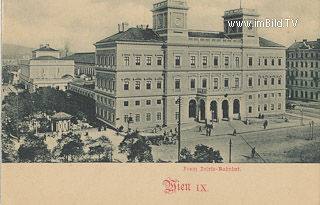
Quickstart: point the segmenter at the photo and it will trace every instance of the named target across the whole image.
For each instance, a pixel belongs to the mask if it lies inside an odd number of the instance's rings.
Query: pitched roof
[[[58,113],[57,113],[50,118],[52,119],[61,120],[65,119],[69,119],[72,118],[72,115],[66,114],[68,113],[60,112]]]
[[[42,47],[38,49],[32,51],[32,52],[41,51],[59,51],[46,46],[45,46],[43,47]]]
[[[163,42],[163,41],[159,35],[151,29],[133,28],[129,28],[128,30],[124,32],[120,32],[106,38],[102,40],[97,42],[97,44],[100,43],[112,42],[117,41],[131,41],[150,42]]]
[[[259,37],[259,41],[260,47],[286,47],[282,45],[281,45],[266,39],[261,37]]]
[[[188,33],[189,37],[194,37],[209,38],[230,38],[227,35],[222,32],[217,33],[207,32],[199,32],[191,31],[189,32]]]
[[[320,40],[316,40],[318,41],[308,41],[302,42],[304,41],[300,42],[295,42],[287,49],[289,50],[302,49],[310,49],[308,48],[316,49],[320,49]]]
[[[38,57],[31,60],[59,60],[61,59],[51,56],[40,56]]]
[[[95,64],[95,52],[89,52],[85,53],[76,53],[70,56],[67,56],[60,59],[64,60],[73,60],[76,62],[74,63],[87,64]]]

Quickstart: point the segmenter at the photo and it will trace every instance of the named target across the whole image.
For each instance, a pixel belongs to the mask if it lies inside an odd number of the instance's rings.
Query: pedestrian
[[[175,128],[175,133],[177,133],[177,128]]]
[[[208,127],[206,127],[206,136],[208,136]]]
[[[252,150],[252,158],[254,158],[256,151],[255,152],[255,147],[253,147]]]
[[[211,136],[211,128],[209,128],[209,136]]]
[[[199,128],[199,132],[202,132],[202,128],[200,124]]]
[[[233,136],[236,136],[236,129],[234,129],[233,134]]]
[[[266,124],[265,120],[263,124],[264,128],[265,130],[266,128]]]

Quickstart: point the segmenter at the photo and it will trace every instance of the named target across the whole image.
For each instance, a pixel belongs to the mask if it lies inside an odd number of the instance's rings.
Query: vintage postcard
[[[271,0],[256,1],[252,0],[116,0],[2,0],[1,15],[1,186],[1,204],[204,204],[320,204],[320,172],[320,31],[320,2],[316,0],[279,1]]]

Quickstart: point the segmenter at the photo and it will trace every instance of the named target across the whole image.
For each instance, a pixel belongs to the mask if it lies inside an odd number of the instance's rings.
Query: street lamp
[[[179,97],[176,101],[179,105],[179,112],[178,127],[178,134],[177,138],[178,142],[178,163],[180,160],[180,142],[181,130],[180,126],[181,128],[181,98],[179,95]]]
[[[129,128],[130,123],[133,123],[132,113],[130,113],[130,116],[128,118],[128,123],[127,121],[128,125],[128,132],[129,134],[130,126]]]
[[[301,125],[303,125],[303,113],[302,109],[300,109],[301,115]]]

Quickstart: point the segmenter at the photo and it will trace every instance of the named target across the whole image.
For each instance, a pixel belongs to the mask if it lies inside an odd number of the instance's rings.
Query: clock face
[[[173,13],[172,16],[172,26],[175,28],[183,28],[184,26],[184,14],[182,13]]]

